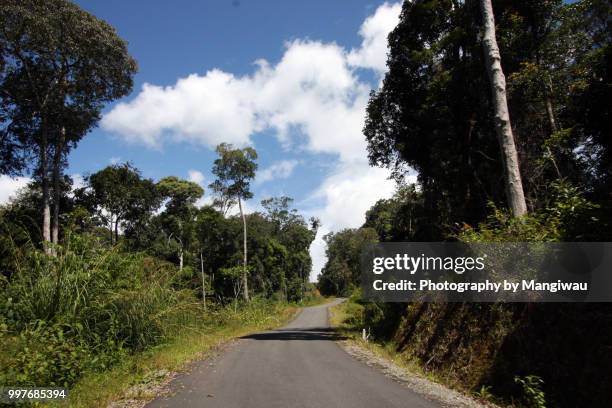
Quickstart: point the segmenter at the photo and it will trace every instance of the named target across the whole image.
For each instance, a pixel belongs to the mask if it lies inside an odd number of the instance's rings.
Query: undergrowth
[[[141,253],[127,253],[105,246],[92,237],[75,235],[67,238],[64,246],[53,247],[54,257],[29,244],[2,249],[11,253],[11,273],[0,276],[0,384],[15,386],[76,387],[76,401],[87,401],[76,406],[91,406],[98,401],[88,396],[98,394],[117,397],[116,391],[125,388],[108,377],[109,373],[129,384],[131,377],[138,378],[146,372],[147,363],[167,359],[164,367],[173,369],[217,342],[232,336],[244,334],[243,330],[257,330],[278,325],[296,308],[285,303],[256,298],[247,305],[222,305],[209,302],[206,309],[195,292],[180,285],[177,268],[171,264]],[[95,379],[96,386],[82,387],[84,378]]]

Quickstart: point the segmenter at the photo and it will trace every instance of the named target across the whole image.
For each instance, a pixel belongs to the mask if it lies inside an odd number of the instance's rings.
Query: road
[[[362,408],[405,407],[431,408],[440,406],[425,399],[366,365],[352,358],[334,342],[335,335],[328,325],[327,308],[335,303],[306,308],[288,325],[280,329],[254,334],[241,339],[212,361],[204,361],[195,366],[190,372],[175,379],[171,385],[174,392],[172,396],[155,400],[148,404],[148,408],[177,408],[204,407],[216,408],[290,408],[294,407],[323,408]]]

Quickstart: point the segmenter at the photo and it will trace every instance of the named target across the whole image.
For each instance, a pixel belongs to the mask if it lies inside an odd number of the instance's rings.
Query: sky
[[[141,170],[144,176],[155,180],[170,175],[192,180],[206,188],[213,178],[210,171],[215,158],[214,147],[223,141],[239,147],[251,146],[257,149],[259,170],[252,186],[255,197],[246,204],[248,211],[258,211],[260,201],[267,197],[285,195],[292,197],[296,208],[307,217],[317,216],[323,224],[311,249],[314,279],[325,262],[323,236],[327,232],[362,225],[366,210],[379,199],[391,196],[395,188],[386,169],[368,167],[365,139],[362,132],[369,92],[379,86],[386,70],[387,35],[397,24],[401,4],[360,0],[310,1],[272,1],[222,0],[207,1],[185,0],[170,1],[77,0],[82,8],[111,24],[128,43],[129,52],[137,60],[139,67],[131,94],[107,106],[98,127],[92,130],[70,154],[68,172],[78,180],[109,165],[129,161]],[[17,188],[27,184],[27,177],[11,179],[3,175],[0,179],[0,202],[5,202]],[[206,192],[199,204],[209,203],[212,197]]]

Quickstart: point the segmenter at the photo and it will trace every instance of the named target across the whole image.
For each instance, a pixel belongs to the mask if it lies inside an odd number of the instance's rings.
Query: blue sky
[[[295,199],[295,206],[306,215],[320,217],[323,227],[311,250],[314,261],[313,278],[324,262],[323,234],[332,230],[362,225],[364,211],[378,199],[392,194],[394,187],[384,170],[368,167],[362,128],[368,92],[379,85],[385,71],[386,35],[397,24],[400,4],[355,0],[313,1],[170,1],[77,0],[81,7],[111,24],[129,44],[129,51],[140,65],[132,94],[106,107],[101,124],[89,133],[69,156],[69,175],[87,175],[112,163],[130,161],[147,177],[155,179],[170,175],[191,179],[206,187],[212,180],[211,171],[215,144],[225,141],[241,146],[252,145],[259,153],[259,171],[253,186],[255,197],[246,207],[252,211],[257,209],[260,200],[270,196],[287,195]],[[0,201],[5,195],[7,179],[0,181]],[[210,196],[206,194],[201,203],[209,202]]]

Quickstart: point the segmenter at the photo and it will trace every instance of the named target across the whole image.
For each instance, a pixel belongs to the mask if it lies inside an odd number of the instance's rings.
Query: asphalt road
[[[327,305],[306,308],[288,325],[281,329],[254,334],[241,339],[212,361],[204,361],[195,366],[191,372],[175,379],[171,385],[174,392],[172,396],[151,401],[146,407],[188,408],[192,407],[249,408],[335,407],[358,408],[409,407],[430,408],[439,406],[425,399],[350,356],[334,342],[335,336],[327,322]]]

